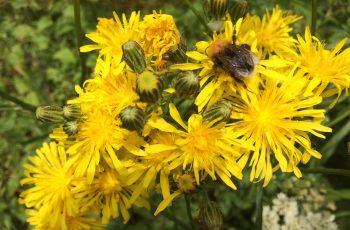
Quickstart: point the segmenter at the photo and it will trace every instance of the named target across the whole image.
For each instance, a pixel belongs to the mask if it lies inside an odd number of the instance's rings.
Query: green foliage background
[[[0,0],[0,93],[14,96],[34,106],[52,104],[63,105],[66,100],[75,96],[74,85],[82,83],[79,57],[74,24],[74,12],[73,1],[33,0]],[[36,148],[40,147],[43,141],[48,141],[48,133],[54,128],[36,121],[34,113],[4,99],[0,99],[0,229],[26,229],[24,209],[17,201],[21,189],[19,181],[23,175],[23,164],[29,156],[34,154]],[[94,31],[98,17],[112,17],[112,11],[129,14],[132,10],[140,10],[142,15],[150,13],[155,9],[173,15],[181,32],[191,48],[199,39],[205,39],[204,30],[183,1],[127,0],[86,0],[81,2],[82,29],[84,33]],[[350,160],[347,145],[350,139],[350,97],[342,97],[336,108],[328,113],[327,123],[333,128],[333,133],[325,140],[315,140],[315,146],[324,156],[321,161],[313,161],[310,165],[350,169]],[[240,189],[236,193],[218,185],[212,185],[217,187],[211,196],[216,197],[225,216],[225,222],[230,224],[232,229],[251,229],[255,200],[255,186],[244,181],[239,185]],[[323,0],[317,1],[317,20],[316,35],[330,47],[334,46],[339,40],[350,35],[350,0]],[[108,229],[174,229],[174,223],[171,219],[174,213],[177,218],[186,219],[184,202],[179,201],[164,214],[155,218],[145,210],[133,210],[131,222],[125,227],[120,220],[111,223]],[[350,185],[348,178],[336,176],[317,176],[318,180],[327,181],[330,198],[337,201],[338,209],[337,222],[341,229],[350,229],[349,215]],[[310,25],[311,13],[311,1],[297,0],[277,0],[273,1],[251,0],[249,4],[249,13],[262,15],[268,9],[272,9],[273,5],[278,4],[284,9],[296,14],[303,15],[304,19],[295,25],[295,33],[302,33],[305,26]],[[284,181],[291,177],[283,175],[277,177],[266,190],[265,202],[268,203]],[[88,74],[92,71],[97,52],[87,54]],[[193,6],[201,12],[201,0],[195,0]],[[90,43],[85,37],[82,44]]]

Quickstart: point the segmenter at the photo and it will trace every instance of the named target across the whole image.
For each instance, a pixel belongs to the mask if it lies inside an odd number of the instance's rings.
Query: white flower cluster
[[[299,229],[308,230],[336,230],[339,228],[334,221],[335,217],[331,212],[322,210],[305,210],[302,205],[300,201],[295,197],[289,197],[283,193],[279,193],[276,198],[272,200],[272,206],[263,206],[263,230],[301,230]]]

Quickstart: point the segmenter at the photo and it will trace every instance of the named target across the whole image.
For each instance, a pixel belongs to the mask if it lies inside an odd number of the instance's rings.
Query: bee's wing
[[[247,77],[249,76],[251,72],[249,68],[246,67],[246,60],[238,55],[232,56],[226,55],[222,55],[217,57],[222,64],[223,68],[227,71],[231,73],[235,77]]]

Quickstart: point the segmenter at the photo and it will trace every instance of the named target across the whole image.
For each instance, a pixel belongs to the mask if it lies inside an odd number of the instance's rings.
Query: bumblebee
[[[207,55],[211,58],[214,63],[214,68],[219,67],[229,74],[235,79],[240,82],[254,75],[257,64],[258,65],[259,61],[258,57],[250,51],[250,46],[246,44],[236,45],[236,38],[234,35],[232,39],[232,45],[228,40],[224,39],[219,39],[213,42],[207,49]]]

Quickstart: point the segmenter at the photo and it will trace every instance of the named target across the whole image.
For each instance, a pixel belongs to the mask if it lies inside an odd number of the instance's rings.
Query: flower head
[[[26,184],[35,185],[21,193],[20,198],[20,203],[24,203],[29,208],[34,208],[38,209],[44,205],[47,207],[46,212],[56,216],[60,215],[57,210],[62,210],[69,215],[72,215],[77,212],[77,205],[74,201],[71,191],[71,183],[74,177],[74,169],[68,161],[65,150],[62,144],[56,144],[54,141],[48,144],[44,142],[43,147],[37,150],[37,156],[31,157],[28,159],[33,163],[24,165],[26,178],[21,180],[22,185]]]
[[[93,209],[100,210],[102,214],[102,223],[108,223],[110,218],[117,218],[121,214],[125,222],[129,221],[130,216],[128,210],[132,204],[129,200],[133,190],[133,186],[128,186],[128,177],[119,173],[115,170],[105,166],[101,172],[97,173],[94,179],[91,184],[87,183],[76,183],[73,192],[83,203],[88,204],[82,208],[82,211]],[[134,202],[139,206],[148,207],[148,203],[140,198]]]
[[[257,48],[259,51],[259,58],[265,58],[266,54],[270,54],[275,53],[283,56],[289,53],[295,53],[294,49],[296,40],[288,34],[293,30],[289,25],[303,18],[301,16],[289,15],[281,10],[277,5],[273,10],[271,14],[267,11],[265,15],[261,18],[258,16],[253,16],[247,15],[244,19],[239,32],[238,33],[238,37],[245,37],[253,31],[255,32],[257,41]],[[248,44],[252,44],[249,39],[245,39]]]
[[[350,86],[350,48],[343,50],[345,51],[340,51],[345,44],[346,39],[339,42],[333,50],[329,50],[325,49],[323,44],[315,37],[311,36],[310,29],[306,26],[305,33],[305,39],[298,35],[298,49],[301,55],[295,55],[292,61],[295,62],[301,62],[300,67],[310,81],[307,94],[317,93],[318,95],[325,91],[323,96],[327,96],[337,94],[339,98],[343,89],[349,90]],[[326,91],[325,88],[331,84],[336,88]],[[337,99],[332,104],[333,107]]]
[[[132,40],[139,41],[139,29],[138,31],[140,13],[132,12],[128,22],[125,15],[123,13],[122,21],[114,11],[113,13],[114,19],[100,18],[98,23],[96,32],[93,32],[86,35],[91,40],[97,44],[81,46],[80,51],[83,52],[87,52],[98,49],[99,51],[99,56],[107,60],[111,63],[111,67],[109,66],[107,67],[112,69],[117,67],[121,63],[123,54],[122,50],[122,46],[126,41]]]
[[[172,50],[176,50],[178,45],[180,42],[180,34],[177,28],[174,20],[172,16],[170,15],[158,13],[154,10],[152,14],[146,15],[140,25],[141,43],[144,49],[147,56],[150,57],[154,56],[157,57],[156,62],[157,66],[161,64],[162,57],[167,51]]]
[[[321,96],[305,96],[304,94],[307,84],[307,80],[303,78],[302,73],[298,73],[284,82],[278,83],[274,80],[267,80],[264,87],[258,94],[248,91],[240,91],[238,96],[233,99],[235,101],[233,118],[237,119],[237,122],[232,123],[232,127],[238,135],[243,135],[243,138],[255,143],[255,148],[249,164],[252,168],[251,173],[251,181],[258,178],[265,179],[264,183],[266,186],[272,176],[273,167],[272,162],[277,159],[277,164],[275,170],[279,168],[284,172],[294,172],[296,176],[300,177],[301,173],[297,166],[300,162],[304,163],[308,162],[311,156],[320,158],[321,154],[312,149],[309,133],[318,137],[325,138],[320,132],[330,132],[331,129],[320,124],[324,117],[324,110],[320,109],[315,109],[312,107],[322,102]],[[243,166],[250,155],[248,151],[240,160]]]
[[[102,229],[103,226],[96,219],[84,216],[90,213],[84,213],[80,212],[80,208],[87,204],[78,201],[72,192],[73,184],[84,178],[74,177],[74,169],[68,158],[62,143],[58,144],[51,142],[49,144],[45,143],[37,152],[37,156],[30,158],[31,164],[25,164],[25,177],[20,183],[34,186],[21,193],[19,202],[25,204],[28,209],[27,212],[30,216],[27,221],[38,229],[64,229],[71,230],[80,229],[79,226],[84,226],[88,225],[97,229]]]
[[[225,32],[218,34],[214,33],[212,41],[201,41],[196,44],[196,51],[187,51],[187,56],[195,61],[195,63],[190,63],[176,64],[171,67],[172,69],[189,70],[200,70],[198,75],[201,79],[200,84],[202,88],[197,97],[195,103],[198,107],[198,111],[202,111],[205,106],[210,106],[223,98],[227,95],[234,93],[239,88],[246,88],[246,87],[233,78],[230,73],[229,73],[215,64],[211,56],[226,46],[233,44],[233,35],[237,34],[241,27],[242,20],[241,18],[234,26],[231,21],[226,21],[224,24]],[[240,37],[237,37],[236,45],[241,45],[245,43]],[[257,51],[253,42],[251,49],[254,53]],[[249,80],[244,83],[249,85]],[[251,75],[255,75],[254,71]],[[254,38],[250,37],[251,41]]]

